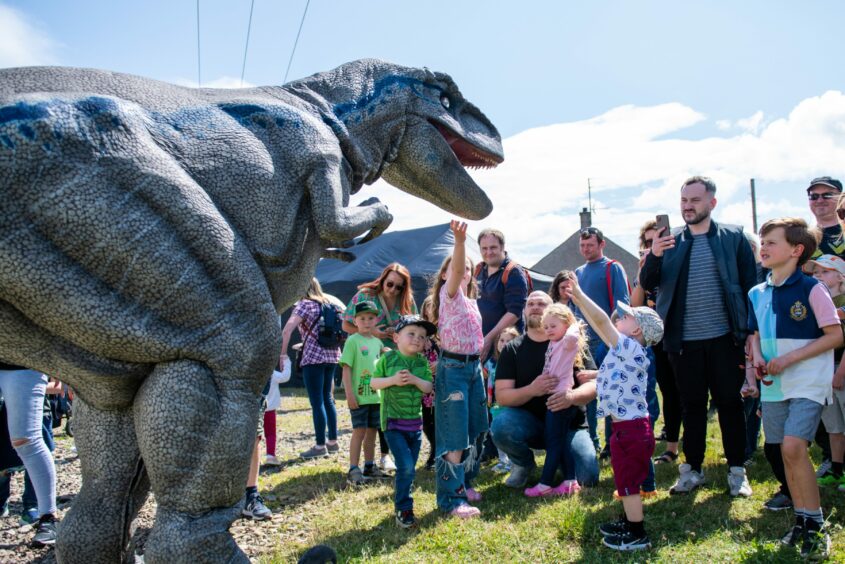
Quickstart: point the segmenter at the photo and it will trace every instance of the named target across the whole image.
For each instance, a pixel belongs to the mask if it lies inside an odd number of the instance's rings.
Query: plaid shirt
[[[296,315],[302,318],[302,322],[297,326],[304,343],[302,351],[301,366],[319,364],[335,364],[339,362],[341,352],[340,347],[336,347],[328,349],[322,347],[317,341],[317,327],[321,313],[321,304],[311,300],[304,299],[296,303],[292,315]]]

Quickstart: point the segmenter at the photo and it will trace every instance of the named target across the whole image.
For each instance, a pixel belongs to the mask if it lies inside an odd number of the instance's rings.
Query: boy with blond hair
[[[751,361],[761,379],[761,400],[766,443],[780,445],[788,484],[793,500],[796,522],[780,541],[789,546],[801,545],[802,558],[825,559],[830,551],[830,538],[825,528],[816,479],[807,449],[815,435],[824,405],[830,402],[833,370],[833,349],[843,344],[843,336],[833,302],[823,283],[802,273],[801,269],[816,249],[816,239],[802,218],[781,218],[768,221],[761,226],[761,265],[772,270],[765,281],[750,290],[749,329],[753,331]]]

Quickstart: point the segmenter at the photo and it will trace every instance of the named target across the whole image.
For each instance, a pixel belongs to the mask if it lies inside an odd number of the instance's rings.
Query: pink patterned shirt
[[[481,315],[475,299],[470,299],[465,296],[463,289],[459,287],[458,291],[453,298],[449,298],[444,284],[440,292],[440,301],[438,331],[441,349],[449,352],[461,354],[478,354],[483,346],[483,339]]]

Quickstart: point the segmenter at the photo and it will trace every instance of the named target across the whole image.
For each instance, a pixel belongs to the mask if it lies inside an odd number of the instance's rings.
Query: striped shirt
[[[706,234],[693,236],[693,241],[690,253],[682,338],[683,342],[710,339],[722,336],[731,331],[724,291],[715,259]]]

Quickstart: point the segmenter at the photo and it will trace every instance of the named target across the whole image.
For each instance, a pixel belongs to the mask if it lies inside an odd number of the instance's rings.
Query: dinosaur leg
[[[75,439],[79,447],[83,483],[71,509],[60,525],[56,550],[58,562],[95,564],[133,561],[134,557],[129,550],[133,521],[147,497],[149,483],[135,437],[132,408],[109,411],[100,410],[89,405],[77,396],[74,402]]]
[[[140,389],[135,401],[135,419],[140,448],[149,473],[152,488],[159,506],[155,524],[145,546],[145,558],[148,563],[173,562],[249,562],[227,530],[239,513],[255,438],[260,405],[260,395],[251,381],[217,378],[205,364],[190,360],[181,360],[157,365]]]

